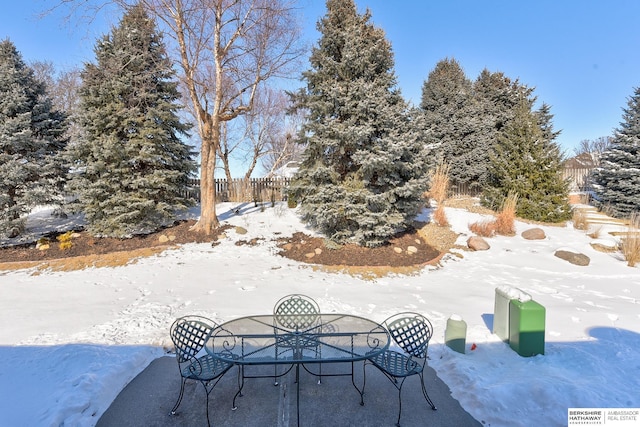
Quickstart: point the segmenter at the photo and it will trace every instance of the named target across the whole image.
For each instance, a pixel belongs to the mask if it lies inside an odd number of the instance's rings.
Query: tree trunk
[[[216,141],[219,141],[219,127],[209,123],[204,133],[208,136],[202,140],[202,155],[200,179],[201,214],[199,219],[192,229],[194,231],[204,232],[206,235],[210,235],[219,227],[219,223],[216,212],[216,195],[215,180],[214,176],[216,159]]]

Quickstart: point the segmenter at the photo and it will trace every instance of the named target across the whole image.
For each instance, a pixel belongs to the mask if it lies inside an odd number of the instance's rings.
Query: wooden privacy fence
[[[459,183],[450,185],[448,190],[447,197],[451,198],[464,197],[477,197],[481,194],[482,190],[479,186],[473,186],[473,187],[466,183],[464,184]]]
[[[291,182],[291,178],[252,178],[248,180],[240,179],[233,179],[230,184],[226,179],[215,179],[216,199],[217,202],[270,202],[283,201],[287,200],[287,189]],[[190,179],[188,186],[184,191],[184,195],[197,201],[200,201],[200,179]]]
[[[589,192],[593,190],[592,181],[592,174],[595,168],[591,167],[587,167],[583,168],[564,168],[562,171],[562,178],[570,181],[570,191]],[[482,188],[478,186],[471,187],[467,184],[452,184],[449,189],[448,193],[448,197],[462,197],[466,196],[475,197],[479,196],[482,192]]]
[[[591,179],[592,173],[595,168],[591,167],[587,167],[583,168],[565,168],[563,171],[563,179],[570,179],[570,190],[574,191],[587,192],[592,191],[592,186]]]
[[[238,178],[232,180],[230,184],[224,179],[216,179],[215,182],[217,202],[267,202],[286,201],[288,194],[287,189],[291,182],[291,178],[252,178],[248,180]],[[592,168],[573,168],[563,170],[563,177],[571,179],[572,183],[580,191],[591,191],[590,175],[593,170]],[[454,184],[449,188],[448,197],[478,197],[483,189],[476,186],[472,187],[465,184]],[[200,202],[200,179],[190,179],[183,194],[187,197]]]
[[[249,180],[239,179],[232,179],[230,186],[226,179],[216,179],[215,182],[217,202],[264,202],[287,201],[287,189],[291,182],[291,178],[253,178]],[[480,195],[481,189],[476,187],[471,188],[467,185],[461,184],[450,186],[448,197],[454,197],[469,196],[474,197]],[[184,191],[184,195],[197,201],[200,201],[200,179],[190,179],[188,185]]]

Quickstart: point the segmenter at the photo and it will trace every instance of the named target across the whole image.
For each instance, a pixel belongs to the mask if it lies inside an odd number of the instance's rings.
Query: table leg
[[[363,388],[361,392],[360,388],[356,385],[355,381],[354,370],[354,362],[351,362],[351,377],[353,386],[354,386],[360,395],[361,397],[361,405],[364,405],[363,398],[364,389],[364,385],[363,383]]]
[[[232,409],[234,412],[237,408],[236,403],[235,404],[237,396],[242,396],[242,390],[244,386],[245,375],[244,374],[244,366],[241,365],[239,371],[239,376],[242,378],[239,378],[239,389],[235,395],[234,396],[232,405]]]
[[[296,380],[297,386],[296,406],[297,408],[297,426],[299,427],[299,423],[300,419],[299,415],[300,409],[300,398],[299,400],[300,392],[299,367],[300,365],[298,362],[296,365],[296,376],[297,382]]]

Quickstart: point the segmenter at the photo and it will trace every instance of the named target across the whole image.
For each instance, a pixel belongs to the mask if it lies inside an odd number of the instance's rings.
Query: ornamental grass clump
[[[434,212],[432,217],[434,222],[439,226],[443,227],[447,227],[449,225],[444,208],[444,206],[439,204]]]
[[[628,266],[633,267],[640,261],[640,214],[637,212],[633,212],[630,217],[626,235],[625,237],[621,239],[620,248],[624,257],[627,262]]]
[[[428,196],[436,201],[437,207],[433,215],[434,222],[440,226],[447,226],[449,225],[444,208],[444,201],[446,200],[450,182],[450,165],[445,162],[439,162],[431,174],[431,184],[430,189],[427,194]]]
[[[602,225],[597,225],[590,229],[589,233],[587,235],[592,238],[594,239],[598,239],[601,237],[602,229],[603,229]]]
[[[515,234],[515,221],[517,205],[518,195],[514,193],[510,193],[505,199],[501,210],[496,216],[494,220],[486,220],[470,224],[469,229],[480,237],[491,237],[496,234],[508,236],[511,236]]]
[[[496,223],[496,232],[497,234],[510,236],[515,234],[515,220],[517,207],[518,197],[517,193],[510,193],[504,200],[501,211],[498,214],[495,221]]]
[[[59,246],[60,250],[66,250],[71,249],[72,245],[73,231],[69,231],[65,233],[58,236],[57,237],[58,243],[59,241]]]
[[[588,226],[587,218],[586,214],[583,210],[574,208],[573,210],[572,217],[572,221],[574,229],[579,230],[587,230]]]
[[[469,225],[469,229],[474,233],[479,236],[484,237],[493,237],[496,233],[496,221],[494,220],[490,221],[486,220],[484,221],[476,222]]]

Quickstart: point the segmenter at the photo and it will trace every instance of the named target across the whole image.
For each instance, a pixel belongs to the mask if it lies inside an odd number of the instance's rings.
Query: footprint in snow
[[[412,296],[418,300],[418,302],[422,303],[423,305],[425,302],[425,300],[418,294],[412,294]]]
[[[436,318],[440,319],[444,319],[445,317],[446,316],[442,313],[437,311],[432,311],[432,315]]]

